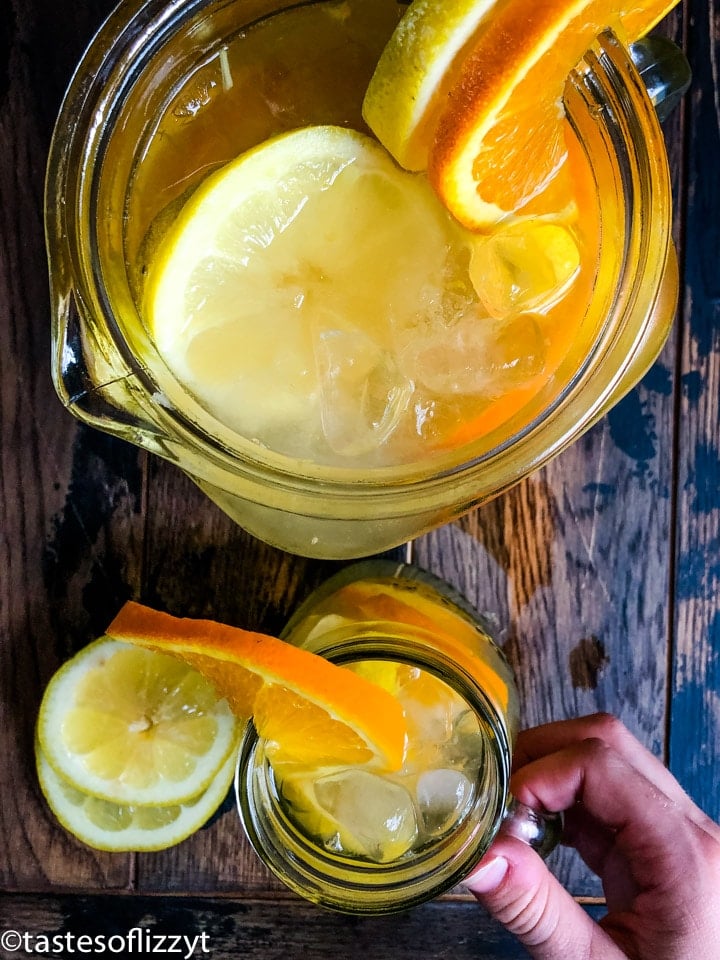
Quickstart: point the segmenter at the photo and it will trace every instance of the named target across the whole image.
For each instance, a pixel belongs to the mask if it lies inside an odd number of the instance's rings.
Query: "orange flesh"
[[[258,698],[273,697],[268,687],[276,688],[285,705],[286,730],[282,729],[271,709],[262,711],[272,725],[272,737],[282,745],[285,735],[290,739],[296,736],[294,728],[300,711],[318,733],[316,755],[321,758],[327,755],[324,730],[329,724],[335,732],[340,752],[345,745],[353,758],[358,756],[358,740],[364,740],[364,760],[370,760],[374,752],[382,755],[389,770],[401,766],[405,743],[406,725],[400,705],[390,694],[365,679],[314,654],[273,637],[212,621],[179,618],[130,601],[120,611],[107,630],[108,636],[179,657],[206,676],[239,716],[246,719],[253,715]],[[283,690],[292,692],[297,709],[293,711]],[[306,749],[312,755],[312,743]]]

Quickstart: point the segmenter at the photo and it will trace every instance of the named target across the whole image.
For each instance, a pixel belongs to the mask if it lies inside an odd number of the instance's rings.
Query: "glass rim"
[[[427,635],[428,645],[418,644],[416,627],[412,626],[413,639],[390,635],[347,635],[341,641],[336,630],[312,649],[337,664],[360,660],[385,659],[423,668],[449,684],[464,700],[491,734],[483,738],[493,761],[493,797],[490,805],[486,794],[478,793],[456,827],[424,848],[396,861],[378,863],[336,854],[313,843],[283,810],[273,789],[272,767],[262,752],[262,741],[249,719],[241,738],[233,787],[237,812],[249,843],[268,868],[298,894],[345,913],[372,914],[397,912],[431,899],[459,884],[476,864],[500,829],[510,801],[509,785],[511,747],[505,727],[494,704],[477,681],[448,656],[430,646],[431,634]],[[264,823],[269,808],[272,821],[270,828]],[[474,817],[480,807],[486,812],[484,817]],[[258,798],[268,808],[257,809]]]

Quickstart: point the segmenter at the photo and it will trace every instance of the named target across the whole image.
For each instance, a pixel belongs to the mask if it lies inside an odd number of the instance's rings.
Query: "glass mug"
[[[511,671],[480,614],[446,583],[418,568],[379,559],[354,564],[330,579],[304,602],[284,629],[283,638],[344,665],[359,664],[388,689],[395,689],[409,717],[408,747],[403,768],[398,774],[377,773],[356,767],[274,770],[252,723],[248,723],[241,745],[235,785],[238,810],[247,836],[259,857],[289,888],[314,903],[347,913],[368,914],[395,912],[438,896],[467,877],[499,830],[509,831],[546,856],[560,839],[562,816],[536,812],[514,800],[508,792],[512,753],[518,722],[518,698]]]
[[[565,97],[568,115],[589,162],[598,193],[601,240],[591,301],[571,351],[545,385],[506,421],[469,443],[391,466],[341,466],[275,453],[216,420],[168,369],[143,322],[139,298],[141,252],[168,213],[157,208],[159,196],[189,193],[212,168],[236,155],[221,138],[242,129],[246,147],[270,134],[267,129],[251,132],[228,116],[216,136],[201,136],[202,155],[182,167],[191,151],[160,126],[170,116],[180,136],[193,129],[228,74],[227,51],[247,27],[297,10],[289,0],[149,0],[121,4],[105,23],[85,53],[66,94],[53,137],[47,174],[46,227],[52,300],[53,382],[62,401],[79,420],[136,444],[178,465],[229,515],[252,534],[291,553],[328,558],[362,557],[395,546],[453,519],[515,484],[574,441],[638,381],[660,352],[673,319],[678,290],[677,269],[671,237],[671,194],[666,154],[656,111],[631,58],[610,32],[603,35],[569,78]],[[652,83],[656,102],[673,103],[688,81],[681,54],[636,47],[643,73]]]

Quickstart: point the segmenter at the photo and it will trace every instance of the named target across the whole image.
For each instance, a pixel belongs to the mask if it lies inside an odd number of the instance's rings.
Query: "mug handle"
[[[522,803],[515,798],[510,796],[499,832],[516,838],[528,844],[544,859],[553,851],[562,838],[564,820],[562,812],[558,813],[552,813],[545,811],[538,811]]]

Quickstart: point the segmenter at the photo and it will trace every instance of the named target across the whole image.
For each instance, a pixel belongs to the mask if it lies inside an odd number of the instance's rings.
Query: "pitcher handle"
[[[668,38],[660,35],[650,35],[630,44],[629,49],[631,58],[648,92],[650,98],[661,122],[665,120],[680,101],[690,86],[692,77],[690,66],[682,50]]]

